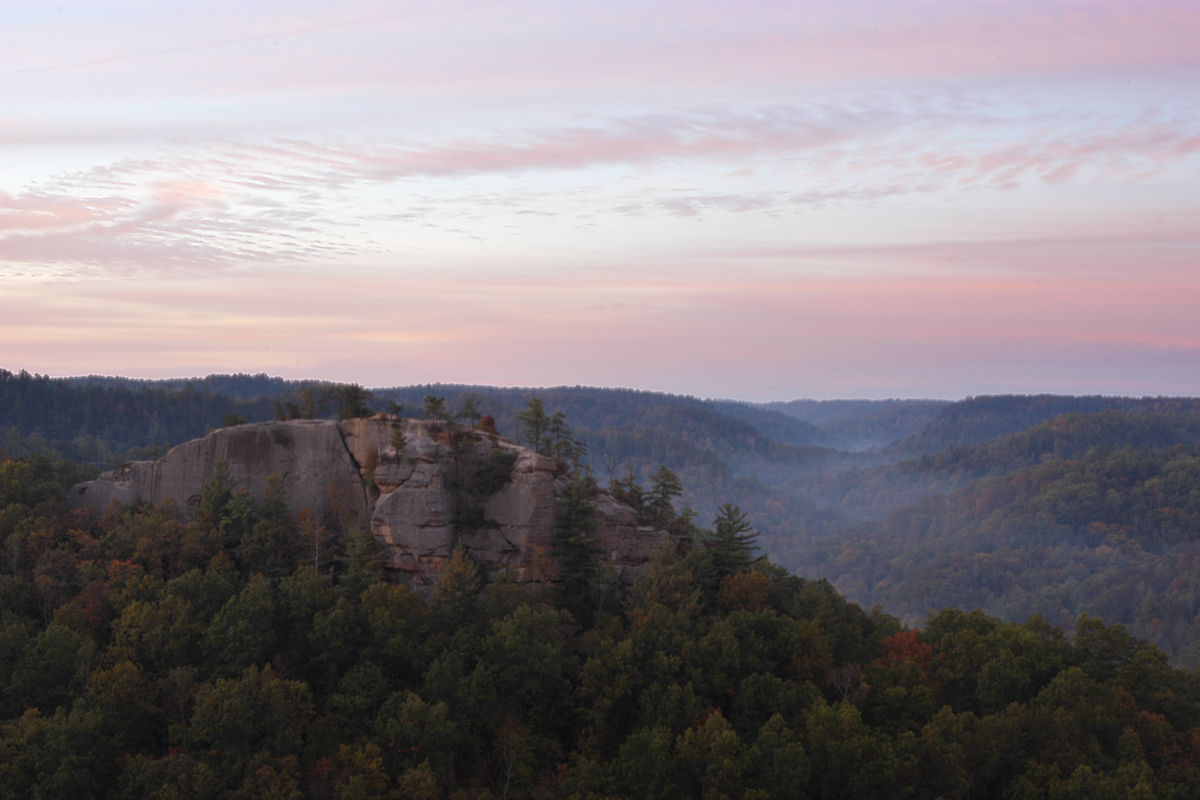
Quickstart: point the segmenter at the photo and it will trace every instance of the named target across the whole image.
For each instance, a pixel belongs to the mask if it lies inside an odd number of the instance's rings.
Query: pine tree
[[[446,406],[444,397],[438,397],[431,394],[427,394],[424,399],[424,414],[426,419],[433,420],[449,420],[450,416]]]
[[[645,494],[645,506],[654,523],[662,529],[667,529],[675,519],[676,513],[673,504],[673,499],[682,495],[683,488],[681,482],[676,474],[663,464],[650,478],[650,489]]]
[[[477,425],[482,418],[482,413],[479,408],[477,398],[469,397],[464,400],[462,408],[454,415],[454,420],[465,420],[469,422],[473,425]]]
[[[749,570],[752,564],[752,553],[757,547],[755,541],[758,534],[747,521],[744,514],[739,507],[726,503],[720,507],[714,522],[713,537],[709,546],[718,580],[728,575]]]
[[[593,623],[592,592],[598,576],[597,559],[601,549],[591,535],[595,528],[592,499],[596,489],[594,480],[585,473],[579,473],[568,483],[556,515],[556,522],[551,541],[551,554],[557,562],[560,569],[555,587],[555,597],[559,606],[570,611],[577,621],[586,627]]]
[[[540,454],[547,455],[546,444],[543,439],[551,420],[546,414],[542,400],[536,397],[529,400],[524,411],[518,413],[519,431],[524,434],[530,447]]]

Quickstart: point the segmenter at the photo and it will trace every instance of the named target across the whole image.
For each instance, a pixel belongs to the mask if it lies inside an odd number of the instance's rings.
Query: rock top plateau
[[[302,420],[256,423],[217,430],[204,437],[177,446],[156,461],[132,462],[72,488],[68,500],[73,506],[102,512],[112,501],[161,503],[173,499],[183,520],[192,518],[203,485],[222,461],[235,484],[261,499],[271,476],[282,475],[292,514],[307,510],[329,528],[350,517],[371,530],[382,551],[385,565],[421,591],[435,586],[455,547],[462,545],[491,579],[511,570],[524,585],[553,583],[554,570],[550,552],[557,503],[567,486],[566,465],[487,431],[458,429],[443,422],[380,416],[342,421]],[[669,542],[667,534],[640,523],[634,509],[601,492],[595,499],[595,537],[602,555],[622,582],[630,583],[643,575],[653,554]]]

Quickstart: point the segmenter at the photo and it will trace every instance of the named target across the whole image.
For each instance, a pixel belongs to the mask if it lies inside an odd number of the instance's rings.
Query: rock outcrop
[[[232,481],[258,499],[264,494],[269,476],[282,475],[292,513],[307,509],[329,526],[337,521],[338,512],[361,519],[367,516],[368,500],[357,466],[344,442],[336,421],[307,420],[244,425],[217,430],[202,438],[178,445],[156,461],[132,462],[72,488],[68,499],[74,506],[103,511],[113,499],[128,505],[138,500],[155,504],[171,499],[177,504],[182,518],[188,519],[199,503],[201,490],[221,461],[225,463]]]
[[[101,511],[113,500],[159,503],[173,498],[185,520],[192,515],[204,483],[223,460],[235,483],[260,498],[271,475],[282,475],[293,513],[307,509],[328,526],[348,516],[370,526],[387,566],[420,590],[435,586],[455,547],[463,546],[491,578],[512,570],[525,585],[553,582],[554,568],[549,556],[557,502],[567,484],[566,465],[485,431],[457,429],[439,421],[422,421],[381,415],[342,422],[300,421],[260,423],[223,429],[175,448],[155,462],[134,462],[71,489],[72,504]],[[594,537],[618,578],[629,583],[643,574],[650,559],[668,541],[667,534],[639,523],[635,510],[602,493],[596,499]]]

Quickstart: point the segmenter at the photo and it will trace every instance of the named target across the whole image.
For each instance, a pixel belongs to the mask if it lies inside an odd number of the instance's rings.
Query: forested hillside
[[[999,477],[982,479],[947,495],[934,495],[888,513],[883,522],[848,523],[792,541],[792,550],[779,556],[805,574],[827,576],[854,601],[906,612],[910,619],[943,607],[980,608],[1007,619],[1022,620],[1035,612],[1070,631],[1079,615],[1088,614],[1127,625],[1134,634],[1151,640],[1189,668],[1200,668],[1200,558],[1200,448],[1193,444],[1160,449],[1095,447],[1076,460],[1055,459]]]
[[[891,510],[909,504],[927,496],[944,493],[984,477],[999,477],[1052,460],[1080,459],[1097,447],[1116,449],[1127,447],[1157,449],[1200,444],[1200,404],[1180,405],[1188,410],[1152,414],[1112,411],[1095,414],[1072,413],[1031,427],[1027,430],[978,445],[955,448],[890,465],[837,472],[812,472],[798,477],[785,485],[807,498],[845,511],[854,519],[881,519]]]
[[[271,398],[236,399],[226,394],[186,382],[178,388],[149,385],[130,385],[114,380],[81,384],[70,380],[0,370],[0,446],[12,456],[36,452],[52,453],[75,461],[107,466],[126,460],[153,458],[178,443],[203,435],[209,430],[222,425],[230,413],[253,420],[270,419],[275,414]]]
[[[1138,505],[1146,469],[1164,470],[1173,459],[1191,457],[1200,438],[1200,402],[1193,398],[979,397],[948,404],[941,401],[798,401],[759,406],[629,390],[568,387],[537,389],[428,385],[376,390],[244,375],[180,381],[121,384],[117,379],[56,381],[26,374],[0,376],[5,452],[18,456],[39,450],[106,467],[127,458],[144,458],[231,421],[269,419],[281,414],[330,416],[347,410],[335,400],[358,392],[357,408],[423,416],[426,397],[440,398],[450,414],[470,406],[515,440],[523,436],[517,416],[532,398],[540,399],[548,415],[560,414],[585,449],[581,459],[603,483],[631,475],[644,483],[663,464],[680,476],[684,501],[703,519],[711,519],[723,502],[737,503],[760,532],[764,549],[785,567],[812,578],[827,578],[865,607],[881,602],[886,610],[914,624],[939,607],[980,608],[1019,623],[1035,610],[1069,629],[1082,613],[1098,614],[1158,643],[1180,664],[1200,666],[1194,629],[1200,616],[1189,559],[1200,552],[1194,538],[1169,539],[1166,523],[1190,502],[1186,480],[1151,514]],[[908,436],[874,452],[851,452],[802,442],[834,440],[855,425],[860,434]],[[1121,547],[1082,534],[1093,524],[1129,528]],[[999,545],[992,530],[1001,523],[1008,539]],[[1194,523],[1185,515],[1175,518],[1181,531]]]
[[[1022,431],[1034,425],[1071,413],[1093,414],[1111,410],[1151,414],[1166,413],[1198,407],[1194,398],[1138,398],[1090,396],[1044,395],[1031,396],[1015,395],[1001,395],[971,398],[945,406],[934,421],[917,433],[887,446],[886,452],[908,455],[939,452],[948,448],[968,446]]]
[[[113,508],[99,520],[68,513],[59,498],[77,477],[71,465],[35,457],[0,462],[0,796],[77,800],[116,798],[426,798],[667,799],[1131,797],[1192,798],[1200,781],[1200,684],[1195,674],[1171,668],[1161,651],[1093,618],[1076,619],[1073,640],[1039,617],[1008,624],[979,612],[941,611],[919,631],[845,601],[827,582],[800,579],[762,559],[750,564],[749,541],[731,531],[724,550],[696,538],[687,553],[663,553],[643,584],[616,594],[601,572],[543,595],[530,595],[502,577],[483,592],[483,575],[461,552],[451,560],[429,605],[380,572],[371,535],[355,529],[325,532],[287,514],[277,494],[255,499],[216,482],[204,490],[195,523],[182,524],[170,508]],[[582,597],[599,610],[589,623],[570,611]],[[1146,476],[1176,469],[1156,462],[1144,467]]]

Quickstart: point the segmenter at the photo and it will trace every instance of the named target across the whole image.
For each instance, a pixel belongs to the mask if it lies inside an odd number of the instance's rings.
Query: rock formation
[[[208,436],[178,445],[156,461],[133,462],[72,488],[68,499],[73,505],[103,511],[113,499],[129,504],[139,500],[155,504],[174,499],[183,518],[188,519],[199,502],[202,485],[211,477],[218,462],[224,462],[234,483],[260,499],[271,475],[283,475],[292,513],[308,508],[326,525],[336,521],[335,503],[342,505],[354,518],[365,518],[369,503],[357,466],[343,441],[337,422],[310,420],[243,425],[213,431]]]
[[[271,475],[283,475],[292,513],[307,509],[328,526],[348,517],[369,526],[381,548],[386,566],[420,589],[434,586],[456,546],[462,545],[491,578],[512,570],[525,585],[553,581],[553,566],[549,557],[557,500],[567,484],[566,466],[489,432],[459,429],[438,421],[422,421],[381,415],[345,421],[295,421],[258,423],[223,429],[179,446],[154,462],[134,462],[71,489],[72,504],[101,511],[113,500],[159,503],[173,498],[185,520],[192,516],[202,487],[222,460],[235,483],[260,498]],[[595,536],[603,555],[620,579],[629,583],[641,575],[654,553],[668,542],[666,534],[639,523],[634,510],[602,492],[595,500]]]

